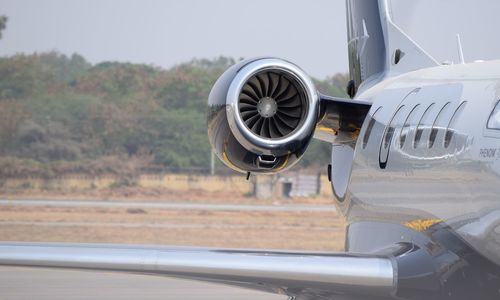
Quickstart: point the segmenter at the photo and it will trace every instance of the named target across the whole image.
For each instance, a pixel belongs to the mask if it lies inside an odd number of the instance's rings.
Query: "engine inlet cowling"
[[[215,83],[209,96],[208,132],[210,141],[217,155],[226,165],[235,170],[242,172],[275,173],[286,169],[295,164],[303,154],[313,135],[318,116],[319,104],[319,97],[309,77],[297,66],[284,60],[273,58],[262,58],[242,61],[228,69]]]

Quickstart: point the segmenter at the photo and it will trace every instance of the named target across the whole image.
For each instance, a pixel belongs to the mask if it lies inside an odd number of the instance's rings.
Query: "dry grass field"
[[[342,219],[333,212],[270,212],[185,210],[113,208],[53,207],[0,206],[0,241],[30,241],[63,242],[147,244],[267,249],[279,249],[324,251],[341,250],[344,242],[344,224]]]

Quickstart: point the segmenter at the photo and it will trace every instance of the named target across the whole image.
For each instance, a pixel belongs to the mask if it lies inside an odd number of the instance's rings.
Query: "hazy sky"
[[[0,55],[10,55],[20,52],[30,53],[56,50],[66,54],[77,52],[93,63],[106,60],[138,62],[167,67],[195,58],[212,58],[220,55],[231,56],[236,58],[266,55],[280,56],[294,61],[312,75],[321,78],[334,73],[347,71],[345,0],[319,0],[309,1],[287,0],[111,0],[0,0],[0,13],[9,16],[9,21],[3,38],[0,42]],[[496,0],[410,0],[394,1],[395,19],[411,36],[440,61],[457,59],[455,34],[460,32],[466,60],[500,58],[500,41],[498,37],[500,1]]]

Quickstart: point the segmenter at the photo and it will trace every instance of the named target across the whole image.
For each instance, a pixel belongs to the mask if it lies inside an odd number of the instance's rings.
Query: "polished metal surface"
[[[500,61],[463,65],[443,66],[410,73],[395,80],[372,93],[373,106],[363,127],[355,150],[354,161],[346,198],[339,206],[350,222],[373,221],[401,224],[412,224],[428,220],[445,223],[452,228],[477,251],[500,266],[500,232],[498,216],[495,212],[500,210],[500,137],[497,130],[488,128],[488,120],[494,111],[500,96]],[[371,129],[367,134],[368,123],[375,120]],[[380,154],[387,142],[382,162]],[[392,139],[388,138],[389,129],[393,132]],[[367,141],[366,145],[361,145],[363,139]],[[414,111],[417,104],[422,108]],[[336,164],[334,156],[332,164]],[[413,112],[411,119],[406,121]]]
[[[342,253],[338,254],[259,251],[225,250],[190,248],[131,246],[117,245],[65,244],[0,243],[0,264],[22,266],[45,266],[132,272],[193,278],[209,281],[243,284],[249,288],[262,289],[279,293],[299,293],[307,288],[330,292],[368,293],[387,296],[394,291],[396,276],[392,259],[375,256],[359,256]],[[259,283],[265,283],[264,287]]]

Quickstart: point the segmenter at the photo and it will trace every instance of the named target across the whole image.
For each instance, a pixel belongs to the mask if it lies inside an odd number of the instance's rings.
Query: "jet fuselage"
[[[500,265],[500,131],[494,119],[500,117],[494,113],[500,99],[500,60],[460,65],[448,65],[424,69],[388,79],[358,94],[358,99],[370,100],[373,104],[359,133],[355,148],[351,145],[334,144],[332,154],[332,183],[337,199],[337,205],[347,218],[349,224],[364,222],[378,222],[396,224],[423,232],[436,223],[446,224],[477,251],[496,263]],[[373,245],[377,245],[378,236],[368,237],[349,234],[348,244],[355,244],[354,238],[373,239]],[[348,179],[350,174],[349,184],[334,180],[343,176]],[[412,238],[401,236],[401,242]]]

